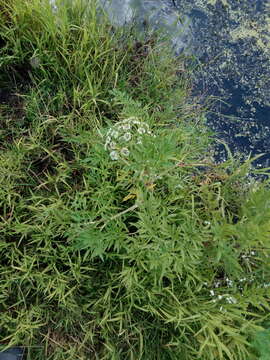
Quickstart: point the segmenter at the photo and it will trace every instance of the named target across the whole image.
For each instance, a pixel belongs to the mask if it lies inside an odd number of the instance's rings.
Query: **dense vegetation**
[[[212,135],[206,127],[203,107],[192,102],[188,70],[183,67],[184,57],[173,57],[165,41],[160,40],[159,35],[137,35],[135,27],[115,28],[108,23],[103,13],[93,2],[65,1],[56,12],[44,0],[1,0],[0,5],[0,247],[0,341],[3,346],[20,345],[28,346],[28,359],[124,359],[239,360],[266,359],[269,331],[269,299],[270,193],[267,180],[260,183],[251,178],[251,159],[240,165],[233,157],[221,164],[215,164],[211,157]]]

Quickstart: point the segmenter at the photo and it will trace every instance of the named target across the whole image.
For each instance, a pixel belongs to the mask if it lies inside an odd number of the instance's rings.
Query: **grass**
[[[133,26],[120,29],[113,28],[94,2],[66,1],[60,6],[56,17],[46,1],[5,0],[0,3],[0,80],[1,84],[0,101],[0,309],[0,340],[3,348],[15,345],[28,347],[28,359],[112,359],[251,360],[266,355],[257,351],[260,340],[267,346],[265,325],[269,319],[269,246],[270,216],[268,180],[257,182],[250,178],[252,158],[241,164],[233,157],[221,164],[214,164],[209,153],[213,136],[205,126],[204,109],[191,101],[188,69],[181,73],[183,58],[173,58],[166,43],[157,36],[138,36]]]

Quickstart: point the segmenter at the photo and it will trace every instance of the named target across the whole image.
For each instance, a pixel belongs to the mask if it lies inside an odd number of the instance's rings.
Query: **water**
[[[157,29],[162,30],[163,34],[168,36],[170,38],[172,45],[176,50],[176,52],[180,52],[184,50],[187,52],[191,44],[192,37],[191,36],[192,30],[190,20],[188,16],[180,17],[178,9],[174,5],[175,3],[170,0],[143,0],[100,0],[108,14],[112,23],[116,25],[122,25],[135,19],[141,30],[143,30],[145,22],[148,24],[148,31],[154,31]]]
[[[169,35],[176,54],[183,52],[195,55],[199,64],[198,69],[194,74],[194,93],[212,96],[221,97],[223,101],[218,101],[212,113],[208,115],[208,123],[229,146],[233,152],[245,156],[266,153],[257,163],[258,166],[270,166],[270,150],[269,146],[270,138],[270,2],[266,0],[161,0],[112,0],[111,4],[107,0],[102,0],[104,5],[108,12],[112,22],[119,25],[130,21],[135,17],[139,23],[145,18],[153,29],[159,27]],[[226,158],[224,147],[218,146],[216,154],[216,159],[221,160]]]
[[[23,358],[24,352],[24,348],[20,347],[14,347],[4,351],[0,351],[0,360],[22,360]]]

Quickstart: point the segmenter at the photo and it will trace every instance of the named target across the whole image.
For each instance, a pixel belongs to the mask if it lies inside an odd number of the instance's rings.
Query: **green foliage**
[[[173,69],[178,60],[158,56],[163,52],[156,39],[138,43],[132,29],[112,29],[97,10],[94,2],[84,8],[79,1],[63,4],[57,17],[46,2],[12,0],[0,6],[0,38],[4,45],[0,50],[1,82],[8,93],[0,102],[1,139],[0,152],[0,303],[0,341],[7,347],[14,344],[29,346],[28,359],[120,359],[247,360],[252,354],[251,336],[256,333],[255,349],[266,335],[261,324],[262,318],[269,319],[269,245],[270,215],[268,182],[258,183],[247,176],[250,171],[251,158],[241,165],[232,157],[226,162],[218,165],[209,160],[210,137],[201,120],[203,116],[188,103],[190,85],[185,76],[178,77]],[[109,130],[117,123],[131,117],[147,123],[151,133],[141,135],[141,144],[131,143],[129,156],[113,161],[105,145]]]
[[[260,355],[259,359],[262,360],[266,360],[269,358],[270,344],[270,333],[269,328],[268,330],[261,332],[257,334],[256,339],[254,343],[255,347],[257,348]]]
[[[251,344],[256,352],[257,356],[259,356],[258,360],[266,360],[269,358],[270,348],[270,328],[266,328],[263,330],[258,332],[254,335],[253,340]],[[268,325],[269,327],[269,322]]]

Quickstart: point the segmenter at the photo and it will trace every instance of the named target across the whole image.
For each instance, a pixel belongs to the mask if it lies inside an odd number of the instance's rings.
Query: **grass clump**
[[[0,133],[0,243],[1,265],[0,272],[1,342],[5,347],[20,345],[29,347],[28,359],[201,359],[257,359],[250,343],[253,335],[265,328],[261,325],[269,318],[269,238],[270,224],[269,191],[267,184],[247,183],[251,160],[240,165],[233,158],[218,166],[209,159],[210,134],[205,131],[201,112],[190,104],[189,95],[190,86],[186,75],[177,76],[178,61],[154,38],[138,39],[132,29],[114,29],[95,4],[78,1],[61,3],[56,16],[46,1],[27,1],[11,0],[0,5],[1,76]]]

